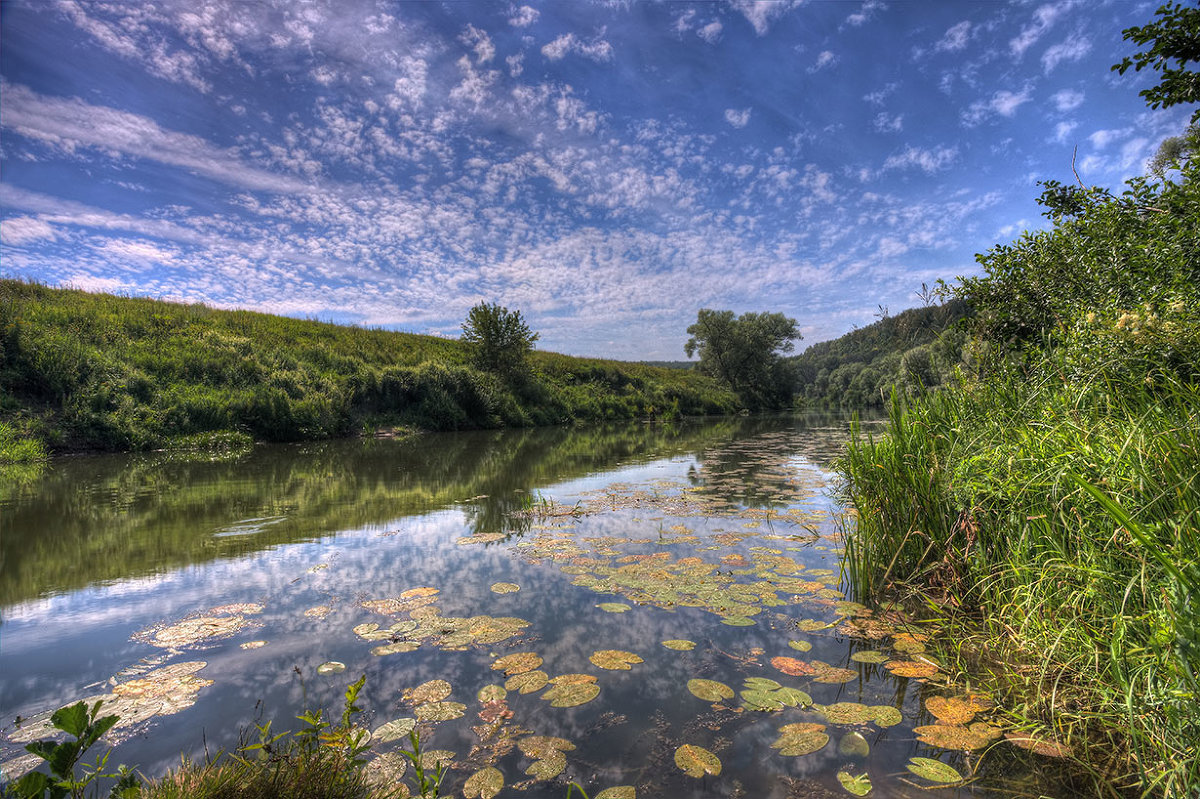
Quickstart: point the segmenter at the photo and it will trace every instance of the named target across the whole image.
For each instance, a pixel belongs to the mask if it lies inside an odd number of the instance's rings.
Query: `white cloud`
[[[719,21],[714,21],[697,29],[697,35],[702,39],[710,44],[714,44],[719,39],[723,29],[723,24]]]
[[[751,114],[751,108],[741,109],[743,110],[730,109],[726,109],[724,114],[727,122],[735,128],[744,128],[749,122]]]
[[[540,14],[538,10],[528,6],[523,6],[511,9],[507,22],[512,26],[520,28],[527,27],[532,24],[539,18]]]
[[[1023,27],[1019,35],[1010,40],[1010,53],[1019,60],[1027,50],[1047,33],[1061,16],[1072,8],[1076,3],[1072,0],[1066,2],[1042,5],[1035,10],[1031,21]]]
[[[466,29],[460,37],[462,43],[472,48],[475,54],[475,64],[483,64],[490,62],[495,56],[495,48],[490,38],[486,32],[468,23]]]
[[[942,38],[935,46],[937,51],[956,52],[965,49],[968,43],[972,27],[971,21],[962,21],[948,29]]]
[[[167,263],[175,260],[177,253],[144,240],[114,239],[106,239],[94,246],[103,256],[123,261],[145,261]]]
[[[958,152],[957,148],[937,147],[930,149],[925,149],[909,146],[905,150],[886,159],[883,165],[883,170],[918,168],[930,174],[946,168],[957,158]]]
[[[1058,123],[1055,128],[1055,132],[1052,141],[1059,143],[1065,143],[1070,135],[1078,126],[1076,122],[1070,121]]]
[[[990,100],[973,102],[961,115],[962,121],[970,127],[979,124],[989,117],[995,115],[1006,117],[1014,116],[1019,107],[1031,99],[1032,90],[1027,87],[1018,93],[1007,90],[1000,90],[994,93]]]
[[[1082,92],[1068,89],[1058,91],[1050,98],[1059,112],[1068,112],[1077,108],[1083,103],[1085,97]]]
[[[875,116],[873,123],[874,127],[878,132],[892,133],[901,131],[903,128],[903,115],[899,114],[894,115],[890,115],[886,112],[881,112]]]
[[[570,53],[574,53],[599,63],[610,61],[614,55],[610,43],[601,38],[597,38],[589,42],[582,41],[572,33],[567,33],[559,37],[542,47],[541,52],[544,57],[551,61],[556,61],[560,60]]]
[[[853,27],[861,26],[871,19],[875,14],[886,9],[887,5],[879,0],[864,0],[860,10],[848,16],[845,21],[845,24]]]
[[[58,237],[58,233],[54,227],[43,220],[32,217],[17,217],[0,221],[0,244],[18,246],[40,241],[54,240]]]
[[[837,62],[837,56],[831,51],[826,50],[818,54],[816,61],[813,66],[809,68],[808,72],[814,72],[830,66]]]
[[[1083,58],[1091,50],[1092,42],[1080,33],[1059,44],[1047,48],[1042,57],[1043,70],[1047,75],[1054,70],[1060,63],[1077,61]]]
[[[1093,132],[1088,138],[1089,141],[1096,150],[1103,150],[1111,143],[1116,140],[1123,138],[1129,134],[1129,129],[1103,129]]]
[[[730,5],[744,16],[759,36],[766,35],[772,22],[785,14],[792,9],[802,4],[803,0],[730,0]]]
[[[258,168],[246,163],[234,153],[214,146],[198,137],[165,129],[149,118],[107,107],[90,105],[79,99],[52,98],[37,94],[26,87],[0,80],[0,94],[3,98],[4,113],[0,120],[1,127],[69,153],[84,148],[150,160],[183,168],[219,182],[252,190],[278,192],[302,192],[309,188],[305,181]]]

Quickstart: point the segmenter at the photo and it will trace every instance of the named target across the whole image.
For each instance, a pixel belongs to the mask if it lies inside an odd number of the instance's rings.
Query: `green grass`
[[[349,435],[374,428],[404,426],[433,430],[528,426],[599,420],[727,413],[737,409],[737,399],[714,381],[693,372],[535,352],[526,371],[502,378],[474,367],[471,350],[458,340],[343,326],[262,314],[58,289],[15,280],[0,280],[0,423],[24,419],[22,440],[13,442],[0,432],[0,459],[32,458],[48,449],[141,450],[169,446],[177,438],[228,430],[266,441],[294,441]]]

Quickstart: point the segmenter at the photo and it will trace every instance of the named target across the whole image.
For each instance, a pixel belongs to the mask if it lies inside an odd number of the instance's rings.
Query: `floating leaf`
[[[334,674],[343,672],[347,669],[345,663],[334,661],[329,661],[318,666],[316,670],[317,674],[324,675]]]
[[[565,755],[560,751],[552,751],[544,758],[536,760],[526,769],[525,773],[541,781],[550,780],[562,773],[567,763]]]
[[[890,727],[901,723],[902,719],[901,711],[894,707],[885,705],[879,705],[870,707],[874,715],[873,720],[876,725],[882,728]]]
[[[495,670],[502,670],[509,676],[537,669],[543,662],[542,657],[533,652],[520,652],[501,657],[492,663],[491,668]]]
[[[243,628],[248,621],[241,615],[210,615],[185,620],[169,626],[149,629],[137,634],[135,638],[161,648],[176,648],[194,645],[203,642],[230,636]]]
[[[463,794],[466,799],[491,799],[497,795],[503,787],[504,783],[503,773],[494,767],[486,767],[477,771],[468,777],[463,787]]]
[[[407,771],[409,761],[398,752],[387,752],[378,755],[370,760],[365,766],[364,773],[369,783],[374,786],[387,787],[397,786],[396,799],[406,799],[409,795],[407,787],[401,781]],[[389,799],[392,793],[388,793]]]
[[[983,748],[999,736],[999,731],[987,724],[982,724],[974,729],[958,725],[937,724],[917,727],[913,730],[919,741],[941,748],[966,751]]]
[[[707,774],[720,775],[722,766],[720,760],[711,752],[701,747],[689,744],[684,744],[677,749],[674,756],[674,760],[677,766],[691,777],[700,778]]]
[[[870,746],[865,737],[860,733],[856,731],[852,731],[843,736],[839,741],[838,746],[838,752],[842,755],[848,757],[868,757],[870,750]]]
[[[937,719],[948,724],[965,724],[971,721],[976,715],[976,706],[968,700],[957,697],[932,696],[926,700],[926,709]]]
[[[819,713],[831,724],[865,724],[876,719],[876,710],[861,703],[847,702],[840,702],[829,706],[814,705],[814,710]]]
[[[572,707],[581,705],[594,699],[600,692],[600,686],[591,682],[577,682],[554,685],[542,694],[542,698],[551,702],[552,707]]]
[[[885,653],[874,650],[861,650],[852,654],[850,658],[852,661],[869,664],[879,664],[887,662],[889,659]]]
[[[1041,755],[1052,757],[1067,757],[1071,750],[1067,745],[1027,732],[1008,732],[1003,735],[1014,745]]]
[[[780,689],[783,686],[778,682],[769,678],[755,677],[751,677],[744,680],[744,687],[753,690],[763,690],[772,691]]]
[[[493,684],[485,686],[478,691],[476,696],[479,701],[484,703],[504,700],[507,695],[507,691],[503,686]]]
[[[663,641],[662,644],[666,648],[678,651],[684,651],[693,650],[696,646],[695,642],[684,639],[672,639]]]
[[[960,782],[963,778],[960,773],[951,766],[934,759],[922,757],[912,757],[906,767],[909,771],[918,776],[930,781],[944,784]]]
[[[260,648],[266,645],[268,641],[262,640],[257,640],[253,641],[247,641],[240,644],[240,648],[244,650],[251,650]]]
[[[593,798],[595,799],[636,799],[636,791],[635,786],[615,786],[602,791]]]
[[[371,649],[371,654],[377,656],[384,656],[399,653],[410,652],[419,648],[420,644],[414,641],[401,641],[377,646]]]
[[[839,782],[846,791],[856,796],[865,796],[872,790],[872,785],[866,773],[856,776],[851,775],[849,772],[843,770],[838,772],[836,776]]]
[[[495,533],[480,533],[468,536],[458,538],[455,543],[458,545],[486,544],[504,540],[505,536],[503,533],[493,532]]]
[[[545,759],[555,752],[573,751],[577,747],[568,740],[552,736],[528,735],[517,741],[517,747],[526,756],[535,759]]]
[[[771,744],[772,748],[778,749],[780,754],[786,756],[802,756],[818,751],[828,744],[830,737],[825,731],[825,726],[817,723],[806,722],[786,725],[780,728],[778,737],[775,742]]]
[[[416,718],[421,721],[446,721],[461,718],[465,713],[466,705],[456,702],[441,701],[422,704],[416,707],[415,712]]]
[[[353,628],[353,632],[358,636],[367,640],[380,640],[390,638],[391,634],[389,631],[380,629],[380,624],[371,622],[373,623],[364,623],[357,625]]]
[[[548,682],[548,676],[545,671],[535,670],[514,675],[506,681],[504,687],[508,690],[514,690],[522,694],[532,693],[542,689]]]
[[[712,702],[733,698],[735,694],[732,688],[720,682],[704,679],[690,679],[687,684],[688,690],[694,695],[701,699]]]
[[[436,679],[424,683],[405,693],[406,698],[414,704],[421,704],[429,702],[437,702],[449,697],[452,691],[452,685],[444,680]]]
[[[385,743],[405,737],[416,727],[416,718],[404,717],[386,723],[376,728],[372,733],[370,740],[381,743]]]
[[[792,640],[788,642],[788,646],[798,651],[803,652],[811,651],[812,647],[811,643],[805,640]]]
[[[785,705],[792,707],[806,707],[813,704],[813,700],[809,694],[801,690],[789,687],[784,687],[772,693],[773,696]]]
[[[888,661],[884,666],[893,674],[900,677],[915,678],[928,678],[938,673],[939,669],[935,664],[919,661]]]
[[[803,619],[795,622],[796,628],[803,632],[811,632],[826,629],[835,626],[836,622],[826,622],[814,619]]]
[[[448,768],[452,765],[455,757],[455,752],[448,750],[431,750],[422,753],[420,760],[422,768],[428,772],[432,772],[436,770],[439,765]]]
[[[733,626],[751,626],[757,624],[754,620],[744,616],[729,616],[722,618],[722,624]]]
[[[744,708],[754,711],[775,711],[782,710],[784,704],[775,697],[774,692],[755,690],[748,690],[741,693]]]
[[[620,650],[601,650],[593,653],[589,659],[597,667],[609,670],[630,670],[632,665],[644,662],[642,658],[636,654]]]
[[[430,597],[440,593],[440,589],[429,587],[419,587],[404,591],[399,595],[400,599],[405,600],[409,599]]]
[[[770,659],[770,662],[773,667],[782,672],[794,676],[808,675],[813,673],[813,668],[806,662],[792,657],[781,656]]]
[[[595,606],[609,613],[622,613],[631,609],[631,606],[623,603],[605,602]]]
[[[513,593],[519,591],[521,587],[517,584],[508,582],[496,582],[489,587],[491,591],[498,594],[504,594]]]
[[[324,618],[332,612],[332,608],[325,605],[320,605],[308,609],[304,611],[304,615],[311,618],[322,619]]]
[[[821,661],[814,660],[810,662],[813,672],[815,682],[837,684],[848,682],[858,678],[857,670],[835,667]]]

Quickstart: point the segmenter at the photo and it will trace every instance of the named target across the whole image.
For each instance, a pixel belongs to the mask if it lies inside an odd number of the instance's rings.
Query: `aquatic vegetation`
[[[491,799],[501,792],[504,785],[504,774],[496,768],[488,766],[474,772],[466,781],[463,787],[463,794],[466,799]]]
[[[720,775],[723,766],[717,756],[705,748],[690,744],[684,744],[677,749],[674,756],[675,764],[689,776],[699,778],[709,775]]]
[[[836,776],[839,782],[846,791],[856,796],[866,796],[872,789],[872,784],[867,774],[853,775],[847,771],[843,770],[836,773]]]
[[[695,642],[684,639],[670,639],[661,642],[663,646],[669,649],[679,651],[689,651],[694,649],[696,645]]]
[[[343,663],[338,661],[329,661],[319,665],[316,670],[317,674],[322,675],[326,675],[337,674],[345,671],[347,666]]]
[[[593,653],[588,659],[599,668],[610,670],[630,670],[633,665],[644,662],[642,658],[636,654],[620,650],[600,650]]]
[[[951,766],[940,761],[922,757],[912,757],[906,767],[910,772],[931,782],[943,784],[961,782],[963,778],[961,774]]]
[[[706,679],[695,678],[688,681],[687,688],[691,693],[701,699],[712,702],[718,702],[725,699],[732,699],[735,694],[732,688],[720,682]]]
[[[817,723],[806,722],[785,725],[780,728],[778,737],[770,746],[779,750],[779,754],[790,757],[807,755],[819,751],[827,745],[830,739],[825,726]]]

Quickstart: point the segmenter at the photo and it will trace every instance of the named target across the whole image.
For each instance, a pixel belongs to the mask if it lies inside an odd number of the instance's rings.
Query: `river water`
[[[834,415],[427,435],[401,440],[356,440],[258,448],[226,459],[174,453],[61,459],[38,478],[0,482],[0,765],[8,777],[29,767],[22,745],[45,734],[48,712],[77,700],[102,698],[123,720],[110,736],[112,759],[151,776],[238,744],[240,735],[268,718],[282,731],[305,709],[320,707],[337,717],[346,686],[365,674],[359,724],[377,732],[373,751],[385,754],[409,741],[387,734],[417,724],[423,746],[451,764],[441,795],[461,795],[464,780],[486,767],[502,773],[506,796],[563,797],[569,780],[608,795],[801,797],[846,796],[871,784],[870,796],[967,796],[987,782],[1028,787],[1018,752],[979,757],[1000,736],[986,698],[971,694],[938,670],[928,628],[858,604],[840,569],[843,535],[854,519],[838,502],[830,463],[848,438],[849,420]],[[920,770],[934,759],[966,778]],[[962,734],[947,743],[935,724]]]

